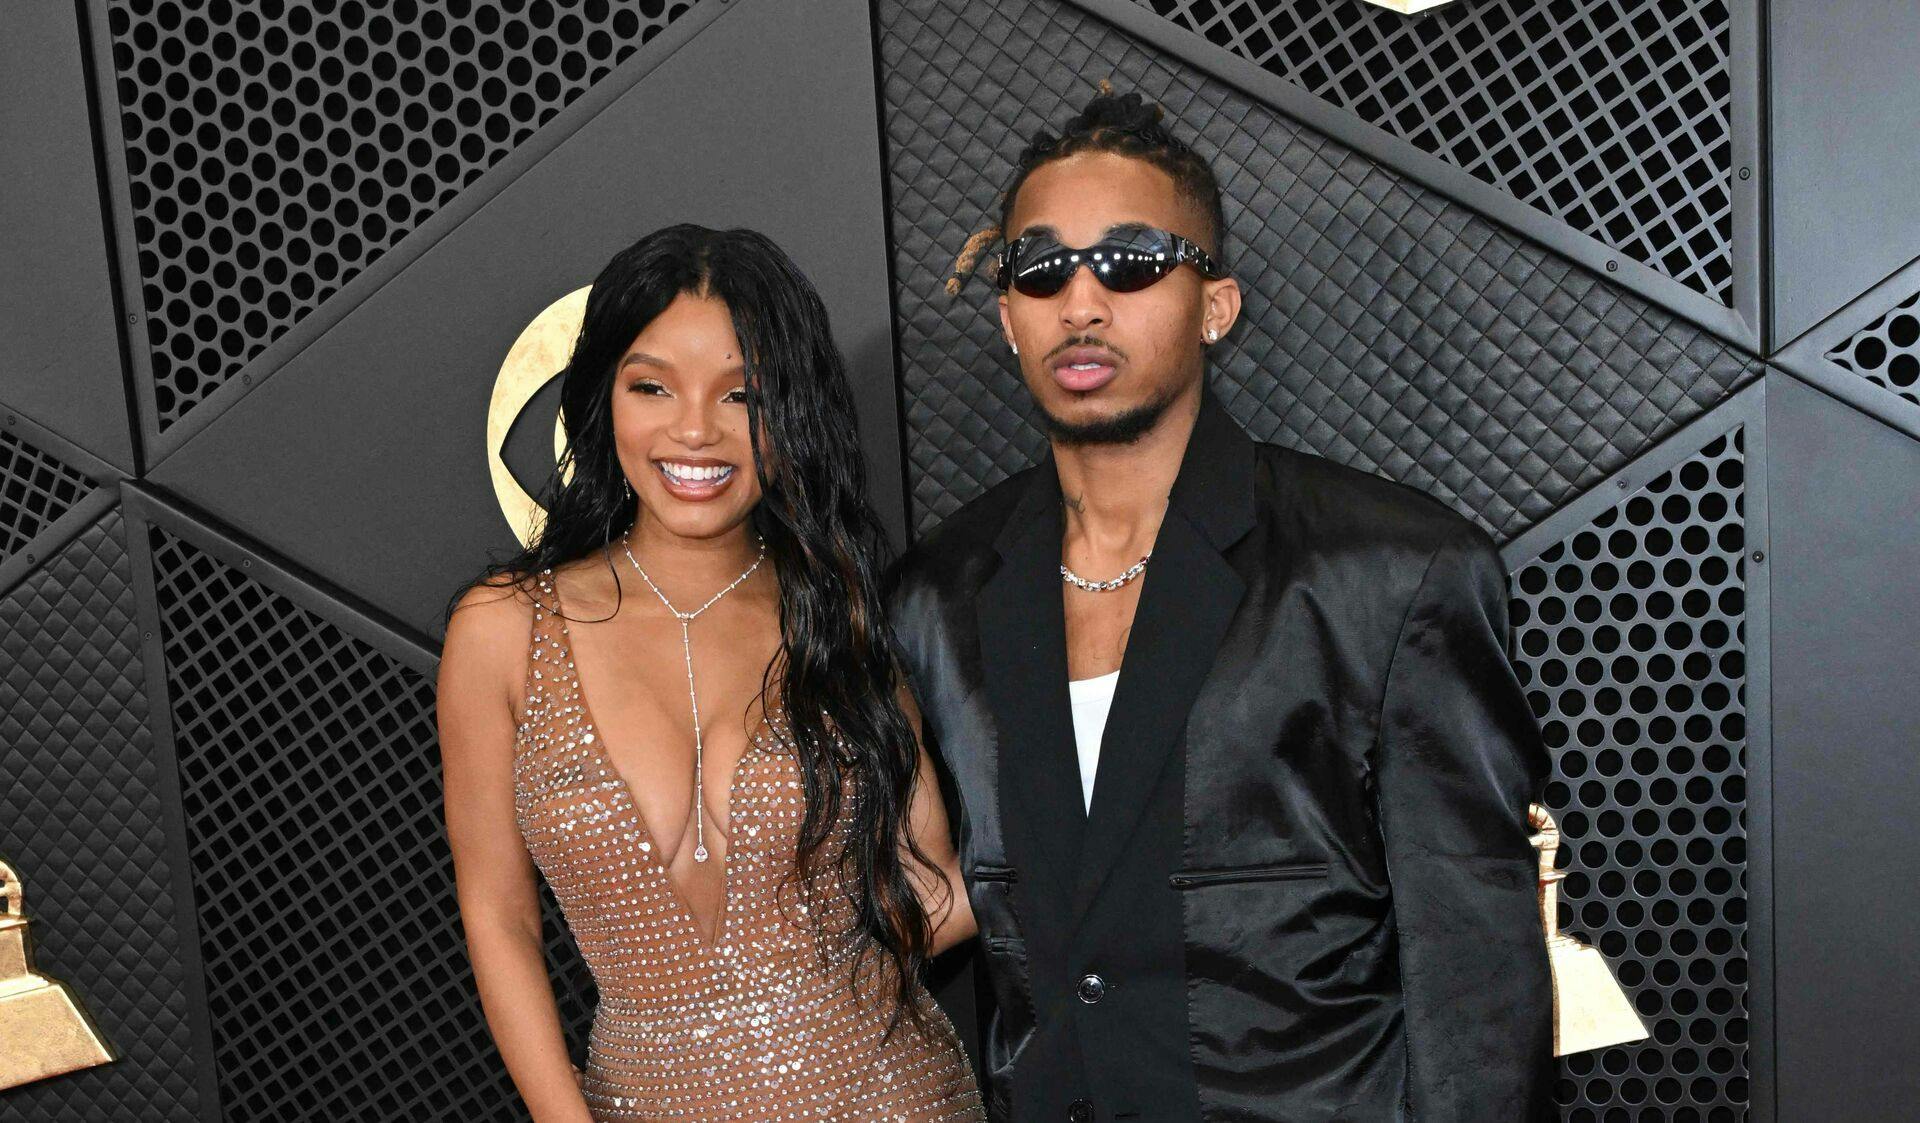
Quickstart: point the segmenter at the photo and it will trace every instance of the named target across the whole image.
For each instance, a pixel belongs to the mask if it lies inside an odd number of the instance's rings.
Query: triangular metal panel
[[[0,598],[0,822],[0,854],[21,874],[38,969],[69,986],[117,1057],[116,1061],[9,1090],[0,1098],[0,1120],[129,1120],[186,1123],[219,1118],[204,1069],[203,994],[171,765],[151,718],[158,702],[144,648],[139,559],[129,547],[128,522],[112,505],[117,489],[101,487],[84,505],[106,505]]]
[[[864,3],[836,0],[805,5],[759,2],[734,6],[352,309],[211,425],[153,469],[150,479],[427,635],[439,635],[449,594],[477,574],[489,551],[515,544],[490,488],[485,433],[490,392],[502,360],[516,336],[547,303],[590,282],[611,255],[648,230],[676,221],[759,228],[784,245],[821,290],[863,399],[868,448],[894,448],[890,309],[869,21]],[[898,511],[896,457],[876,454],[876,500]]]
[[[1773,864],[1768,611],[1773,562],[1768,557],[1766,382],[1754,382],[1504,548],[1511,575],[1512,657],[1555,762],[1544,800],[1562,830],[1559,925],[1601,950],[1651,1034],[1646,1040],[1563,1056],[1557,1098],[1564,1118],[1630,1110],[1652,1094],[1684,1113],[1770,1118],[1773,1066]]]
[[[1920,756],[1920,710],[1914,706],[1913,649],[1920,626],[1920,485],[1920,446],[1911,436],[1799,379],[1768,374],[1773,625],[1771,786],[1773,793],[1775,1035],[1778,1061],[1767,1070],[1778,1086],[1777,1120],[1907,1118],[1920,1091],[1920,1074],[1906,1062],[1914,1044],[1915,975],[1899,897],[1887,898],[1886,871],[1901,867],[1920,844]]]
[[[0,192],[0,400],[126,473],[136,471],[136,450],[123,359],[113,246],[108,226],[91,109],[90,44],[76,3],[43,3],[0,6],[0,167],[5,167],[6,185]]]
[[[1920,441],[1920,261],[1915,261],[1852,301],[1794,341],[1772,361],[1811,386]]]
[[[113,484],[119,477],[118,469],[0,402],[0,593],[10,588],[98,518],[115,500]]]
[[[181,5],[84,0],[95,60],[96,98],[106,118],[101,142],[130,326],[134,392],[150,462],[162,459],[339,315],[333,298],[375,288],[489,195],[487,181],[532,163],[562,135],[722,11],[729,0],[556,5]]]
[[[1525,0],[1443,6],[1411,17],[1357,3],[1299,5],[1250,0],[1064,0],[1299,121],[1749,351],[1759,352],[1764,334],[1761,4],[1756,0],[1616,0],[1553,13]],[[1659,127],[1615,128],[1612,122],[1640,118]]]
[[[122,489],[144,587],[141,623],[161,758],[177,783],[182,861],[205,978],[203,1074],[229,1119],[386,1119],[522,1121],[527,1117],[486,1027],[462,937],[444,822],[430,649],[232,533],[134,483]],[[544,942],[572,1055],[583,1060],[594,1000],[593,985],[549,892],[541,890]]]

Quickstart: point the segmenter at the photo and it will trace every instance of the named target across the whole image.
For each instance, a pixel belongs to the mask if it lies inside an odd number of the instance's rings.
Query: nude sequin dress
[[[514,763],[516,816],[529,852],[553,891],[599,990],[582,1090],[597,1121],[839,1120],[916,1122],[985,1120],[977,1085],[950,1023],[917,981],[913,999],[926,1014],[926,1035],[906,1019],[883,1041],[889,1001],[880,987],[884,969],[873,953],[866,955],[857,987],[849,970],[845,940],[830,940],[832,961],[823,965],[817,933],[850,934],[852,908],[822,880],[804,894],[790,873],[805,804],[792,741],[777,719],[761,722],[732,779],[724,913],[710,947],[673,884],[627,786],[606,755],[574,668],[566,622],[553,614],[559,603],[549,569],[539,576],[523,719],[518,726]]]

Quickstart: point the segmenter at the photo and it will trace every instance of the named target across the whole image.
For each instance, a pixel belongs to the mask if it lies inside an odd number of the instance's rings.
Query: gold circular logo
[[[507,434],[532,398],[563,371],[580,331],[591,285],[574,290],[544,308],[515,340],[499,370],[490,398],[486,426],[490,479],[502,514],[523,547],[531,541],[546,512],[509,472],[502,455]],[[565,436],[560,417],[556,416],[553,440],[556,464],[565,451]],[[563,482],[571,479],[571,464],[562,473]]]

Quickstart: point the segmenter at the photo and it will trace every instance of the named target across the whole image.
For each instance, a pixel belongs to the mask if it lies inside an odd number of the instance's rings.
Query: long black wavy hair
[[[580,332],[562,377],[563,453],[544,489],[546,517],[525,549],[488,567],[474,583],[504,584],[597,552],[612,566],[610,543],[631,528],[639,512],[616,456],[611,403],[616,365],[637,335],[681,293],[714,296],[725,302],[744,354],[750,439],[763,498],[748,515],[779,577],[781,647],[763,675],[761,699],[776,698],[798,749],[806,803],[800,834],[798,870],[835,866],[855,913],[853,972],[872,951],[891,966],[896,992],[889,1033],[904,1013],[923,1026],[908,989],[927,962],[933,930],[905,867],[909,860],[938,873],[910,836],[909,814],[918,765],[918,743],[896,693],[901,681],[897,651],[884,617],[880,579],[892,551],[869,500],[853,399],[842,358],[831,339],[827,310],[811,283],[772,241],[756,231],[681,224],[654,231],[615,255],[592,283]],[[844,811],[852,828],[840,846],[834,828]]]

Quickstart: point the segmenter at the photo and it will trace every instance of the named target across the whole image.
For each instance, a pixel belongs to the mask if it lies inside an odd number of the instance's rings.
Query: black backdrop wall
[[[522,327],[639,233],[670,220],[760,226],[790,249],[823,289],[859,379],[865,443],[889,518],[912,535],[1035,457],[1041,442],[996,336],[984,282],[951,299],[939,286],[966,235],[985,222],[1024,137],[1108,78],[1159,100],[1220,170],[1247,309],[1211,378],[1255,434],[1423,487],[1494,532],[1513,571],[1513,651],[1557,759],[1549,801],[1567,836],[1563,925],[1605,949],[1654,1034],[1646,1043],[1565,1058],[1559,1100],[1572,1120],[1868,1119],[1911,1117],[1917,960],[1886,877],[1914,846],[1916,712],[1905,684],[1920,565],[1920,156],[1904,134],[1920,82],[1920,9],[1878,0],[1458,0],[1412,18],[1355,0],[530,0],[513,4],[87,0],[0,8],[0,857],[24,873],[41,966],[79,991],[124,1059],[0,1094],[0,1120],[522,1119],[484,1030],[461,949],[439,807],[431,690],[441,605],[511,532],[489,482],[488,411],[500,362]],[[529,403],[498,450],[521,482],[538,481],[556,407],[551,386]],[[549,906],[549,953],[577,1050],[594,994]]]

